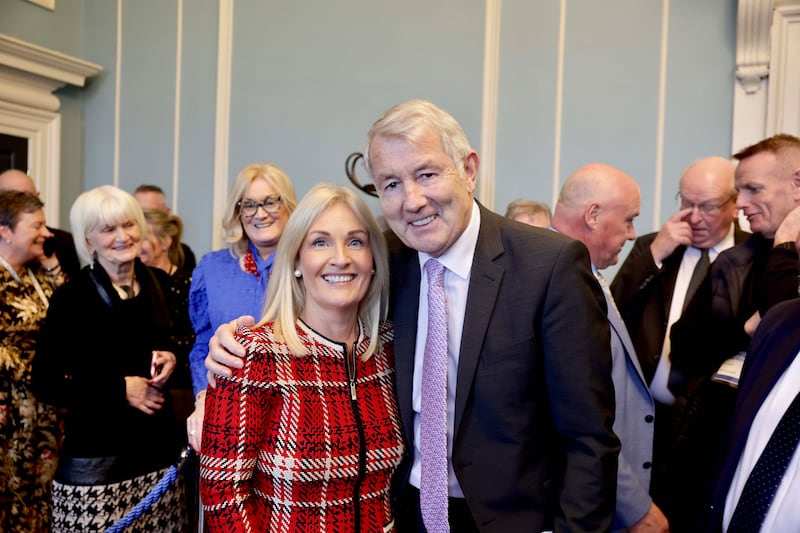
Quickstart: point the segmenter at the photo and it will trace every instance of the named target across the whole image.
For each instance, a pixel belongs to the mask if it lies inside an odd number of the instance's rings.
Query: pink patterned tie
[[[424,263],[428,282],[428,325],[423,364],[420,425],[420,442],[421,464],[420,505],[424,523],[429,533],[438,533],[449,532],[448,515],[448,469],[447,436],[447,350],[448,346],[446,301],[445,297],[444,282],[445,267],[433,258]]]

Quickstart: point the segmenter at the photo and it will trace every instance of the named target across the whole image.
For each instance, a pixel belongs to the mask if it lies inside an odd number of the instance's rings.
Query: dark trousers
[[[679,416],[674,445],[669,458],[669,469],[666,486],[667,499],[662,509],[669,520],[671,531],[682,532],[702,531],[701,519],[710,501],[711,490],[714,483],[715,464],[718,459],[723,441],[731,422],[738,390],[728,385],[706,379],[692,393]]]
[[[420,506],[420,490],[408,484],[403,495],[399,500],[396,519],[397,533],[427,533],[423,521]],[[478,528],[474,521],[464,498],[448,498],[448,514],[451,533],[479,533]]]

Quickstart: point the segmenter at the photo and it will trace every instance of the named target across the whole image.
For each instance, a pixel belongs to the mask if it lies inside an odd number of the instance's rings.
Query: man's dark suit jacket
[[[76,250],[72,234],[62,230],[48,227],[47,229],[54,235],[45,241],[45,255],[50,256],[55,252],[62,270],[69,278],[75,277],[80,270],[80,262]]]
[[[658,268],[653,258],[650,248],[658,233],[654,232],[637,238],[633,248],[618,271],[610,287],[630,334],[645,377],[649,384],[652,380],[662,351],[667,327],[671,302],[679,269],[686,247],[680,246],[662,262],[662,269]],[[734,245],[742,242],[750,235],[735,225],[734,234]]]
[[[751,340],[744,330],[744,324],[757,310],[763,317],[770,308],[780,302],[798,297],[798,255],[795,249],[773,248],[773,241],[758,234],[752,234],[743,242],[721,253],[712,265],[709,275],[701,286],[681,317],[671,328],[671,355],[673,372],[682,373],[688,391],[696,378],[710,376],[722,362],[739,352],[747,350]]]
[[[591,272],[588,253],[583,244],[556,233],[514,222],[480,207],[480,229],[472,266],[461,344],[456,397],[453,452],[454,469],[472,515],[481,532],[543,531],[554,526],[556,531],[609,531],[613,519],[619,441],[613,433],[614,393],[611,377],[610,336],[603,295]],[[417,252],[406,247],[394,236],[389,234],[392,272],[392,317],[395,327],[397,395],[409,452],[413,449],[412,387],[421,272]],[[408,480],[411,458],[398,473],[398,496]]]
[[[708,521],[702,531],[720,531],[725,502],[732,479],[745,446],[750,428],[756,415],[764,400],[783,373],[791,364],[800,349],[800,300],[794,299],[775,305],[763,318],[755,334],[746,358],[739,384],[739,393],[730,429],[720,454],[714,479],[715,483],[713,493],[706,508]]]
[[[711,266],[710,272],[679,320],[671,327],[671,368],[670,387],[676,398],[671,414],[675,435],[674,445],[669,458],[669,469],[673,515],[669,515],[671,527],[682,530],[702,511],[702,497],[713,476],[713,465],[726,433],[731,426],[737,390],[713,380],[712,376],[723,362],[737,353],[749,350],[752,340],[744,329],[744,324],[758,310],[762,317],[779,302],[798,298],[798,254],[794,248],[773,248],[773,241],[755,233],[743,242],[721,253]]]

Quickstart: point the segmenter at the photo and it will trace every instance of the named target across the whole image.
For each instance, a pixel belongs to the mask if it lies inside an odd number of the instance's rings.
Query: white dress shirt
[[[800,352],[770,391],[757,413],[749,430],[746,444],[731,482],[725,503],[723,518],[723,531],[726,531],[747,479],[772,435],[780,420],[797,394],[800,387]],[[762,525],[761,531],[773,533],[795,533],[800,530],[800,454],[795,450]]]
[[[692,275],[701,255],[700,249],[688,246],[684,252],[677,276],[671,302],[668,318],[668,322],[661,354],[650,388],[654,398],[661,403],[671,405],[675,402],[675,398],[667,386],[671,368],[670,349],[671,351],[670,334],[672,325],[682,316],[685,298]],[[734,229],[733,224],[727,235],[719,243],[709,248],[709,261],[713,263],[719,253],[734,246]]]
[[[436,259],[446,267],[444,283],[447,309],[448,329],[447,413],[449,490],[449,497],[464,497],[455,475],[452,464],[453,435],[455,412],[456,388],[460,347],[472,264],[480,226],[480,212],[477,204],[473,202],[471,218],[466,229],[456,242],[442,255]],[[425,253],[419,252],[421,275],[419,306],[413,380],[412,405],[414,412],[414,448],[413,463],[410,475],[410,483],[416,487],[420,486],[421,467],[419,442],[422,380],[422,372],[426,338],[428,311],[427,297],[428,287],[427,279],[424,273],[424,263],[432,257]]]

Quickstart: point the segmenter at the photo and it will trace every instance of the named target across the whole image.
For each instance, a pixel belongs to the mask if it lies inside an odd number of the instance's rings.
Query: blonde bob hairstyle
[[[250,184],[256,179],[263,179],[281,195],[282,208],[286,208],[288,215],[292,213],[297,204],[296,195],[289,177],[278,166],[268,163],[258,163],[249,165],[238,174],[233,183],[228,198],[228,204],[225,209],[222,223],[224,240],[227,245],[232,256],[237,259],[246,255],[250,242],[239,218],[239,209],[236,204],[243,199]]]
[[[142,209],[133,195],[119,188],[109,185],[104,185],[85,192],[78,196],[70,210],[70,224],[77,253],[84,264],[91,264],[93,260],[92,252],[88,245],[87,236],[93,229],[103,226],[114,226],[132,221],[138,226],[142,239],[147,235],[148,227]]]
[[[303,279],[294,277],[294,273],[301,248],[310,228],[320,215],[334,204],[340,203],[349,207],[368,232],[373,265],[375,271],[366,294],[359,307],[358,317],[366,334],[370,337],[370,343],[362,359],[366,360],[381,346],[378,334],[380,320],[385,320],[388,306],[389,275],[387,246],[380,226],[364,200],[349,188],[321,183],[311,189],[300,202],[289,219],[277,247],[272,274],[267,290],[264,315],[259,325],[274,321],[274,330],[277,337],[282,339],[296,356],[307,355],[308,351],[301,341],[296,330],[296,323],[305,305],[306,297]]]

